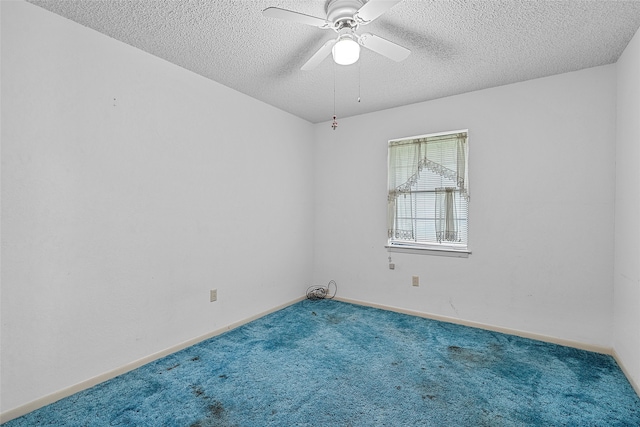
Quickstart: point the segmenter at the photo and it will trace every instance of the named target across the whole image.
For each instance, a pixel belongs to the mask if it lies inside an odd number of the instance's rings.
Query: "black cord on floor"
[[[306,295],[307,299],[312,300],[329,299],[333,299],[337,292],[337,285],[335,281],[331,280],[326,287],[318,286],[312,286],[307,289]]]

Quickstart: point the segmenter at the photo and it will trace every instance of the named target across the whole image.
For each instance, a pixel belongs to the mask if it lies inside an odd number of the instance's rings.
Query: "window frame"
[[[387,243],[385,246],[388,252],[413,253],[411,254],[432,255],[467,258],[472,253],[470,249],[469,229],[470,207],[470,198],[468,198],[467,205],[466,228],[467,228],[466,243],[466,247],[451,245],[444,243],[427,243],[400,241],[393,241],[391,237],[387,236]],[[391,163],[390,148],[393,143],[412,139],[431,138],[440,136],[451,135],[462,133],[466,134],[467,149],[466,153],[467,161],[467,174],[468,176],[469,142],[469,129],[460,129],[462,130],[447,131],[392,139],[387,142],[387,185],[388,187]]]

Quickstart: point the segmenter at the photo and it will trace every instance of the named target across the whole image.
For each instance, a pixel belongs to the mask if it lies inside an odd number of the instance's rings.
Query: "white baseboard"
[[[555,337],[487,324],[439,315],[400,308],[392,306],[345,298],[337,297],[335,299],[340,301],[387,310],[419,317],[467,326],[531,339],[580,349],[610,355],[612,354],[612,348],[601,346],[563,339]]]
[[[612,354],[617,364],[618,364],[639,397],[640,397],[640,384],[636,381],[634,379],[621,360],[615,349],[613,349]]]
[[[236,328],[303,300],[306,297],[300,297],[293,300],[247,318],[233,323],[204,335],[189,340],[132,362],[120,367],[104,373],[40,398],[28,403],[1,413],[0,414],[0,423],[4,423],[79,392],[92,387],[98,384],[138,368],[144,365],[181,350],[218,335]]]

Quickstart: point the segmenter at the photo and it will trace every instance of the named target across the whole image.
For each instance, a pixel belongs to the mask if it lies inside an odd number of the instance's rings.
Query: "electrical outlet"
[[[395,263],[389,263],[389,269],[394,270],[395,268]]]
[[[412,276],[412,286],[417,287],[419,286],[419,276]]]
[[[210,290],[210,302],[218,301],[217,300],[217,289],[212,289],[214,290]]]

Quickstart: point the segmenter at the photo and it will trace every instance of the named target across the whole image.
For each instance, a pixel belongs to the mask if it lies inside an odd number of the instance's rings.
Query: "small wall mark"
[[[457,316],[460,317],[460,316],[455,306],[454,306],[451,298],[449,298],[449,303],[451,307]]]

